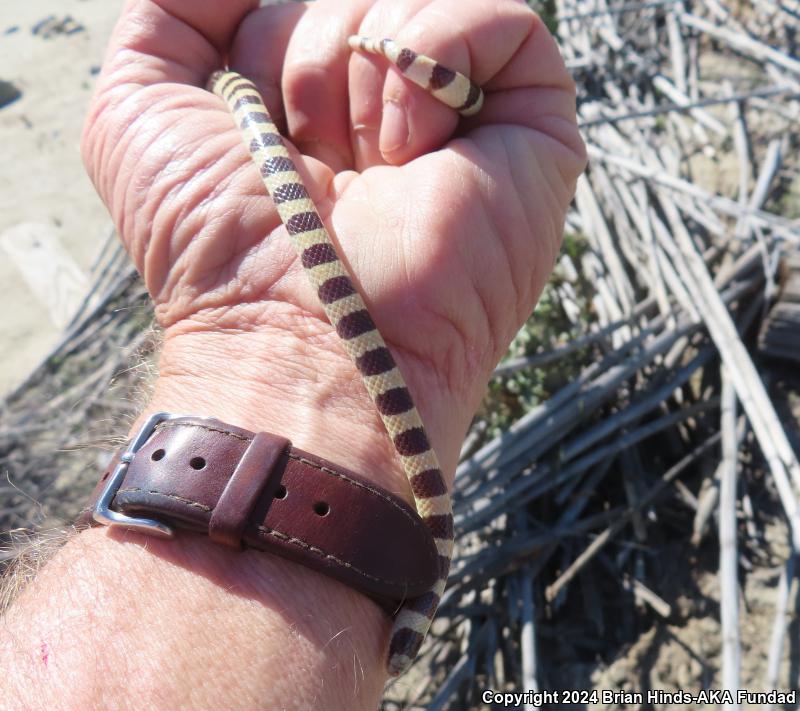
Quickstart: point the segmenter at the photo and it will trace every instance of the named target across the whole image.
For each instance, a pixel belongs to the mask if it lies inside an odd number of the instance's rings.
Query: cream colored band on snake
[[[428,630],[446,584],[453,547],[453,521],[450,497],[437,460],[403,377],[336,251],[324,225],[255,86],[248,80],[233,71],[217,71],[209,79],[208,88],[225,101],[296,249],[304,269],[345,349],[357,368],[399,456],[411,486],[417,511],[433,536],[440,558],[440,575],[433,588],[424,595],[405,601],[396,616],[390,641],[387,667],[390,674],[399,675],[413,662]],[[353,49],[381,54],[393,62],[403,74],[464,115],[474,114],[482,105],[483,93],[464,76],[410,50],[399,48],[390,40],[351,37],[348,42]]]

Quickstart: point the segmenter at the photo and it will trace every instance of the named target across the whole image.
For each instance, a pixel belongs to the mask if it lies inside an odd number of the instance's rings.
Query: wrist
[[[297,447],[352,470],[410,502],[413,498],[399,460],[357,372],[335,339],[335,334],[323,335],[314,344],[279,330],[260,327],[256,330],[225,333],[210,331],[167,332],[159,363],[159,374],[152,397],[142,417],[159,410],[211,417],[255,432],[264,431],[287,437]]]
[[[254,698],[277,698],[284,704],[291,690],[306,701],[324,697],[332,708],[373,707],[385,677],[384,664],[390,620],[371,600],[345,585],[295,563],[259,551],[247,550],[235,555],[204,537],[180,531],[174,540],[163,541],[128,532],[92,528],[69,545],[54,568],[55,578],[42,577],[41,584],[53,588],[68,568],[73,585],[91,585],[106,607],[113,603],[115,610],[74,636],[83,644],[107,648],[130,609],[137,609],[135,657],[154,660],[160,670],[170,669],[181,683],[161,690],[168,697],[186,683],[201,687],[210,672],[216,681],[197,706],[211,708],[220,701],[213,695],[234,684],[248,689]],[[253,431],[268,431],[288,437],[296,446],[361,473],[383,487],[410,499],[394,450],[348,357],[321,339],[319,345],[260,327],[256,332],[166,331],[154,394],[142,418],[157,410],[210,416]],[[65,640],[58,650],[67,659],[80,652]],[[123,590],[117,585],[122,576],[127,580]],[[134,664],[138,673],[153,673]],[[95,599],[83,601],[89,606],[98,604]],[[58,695],[58,680],[51,690]]]

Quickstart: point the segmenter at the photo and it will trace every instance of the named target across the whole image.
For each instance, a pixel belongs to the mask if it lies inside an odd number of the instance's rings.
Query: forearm
[[[170,542],[97,527],[79,534],[49,563],[6,615],[0,648],[0,667],[11,672],[3,678],[4,698],[20,699],[17,706],[28,708],[105,708],[135,702],[158,708],[226,708],[234,698],[237,708],[304,708],[319,704],[325,708],[376,708],[385,677],[384,666],[390,620],[372,601],[355,591],[320,574],[267,553],[252,551],[235,552],[213,543],[205,536],[183,533]],[[272,349],[259,354],[256,340],[223,339],[213,346],[204,339],[168,339],[162,359],[160,378],[147,411],[164,410],[214,416],[235,425],[282,434],[319,455],[373,477],[381,485],[402,493],[402,477],[380,430],[337,356],[305,367],[314,380],[289,377],[291,359],[311,356],[291,350],[307,347],[272,337]],[[253,369],[264,369],[264,377],[255,377]]]
[[[293,563],[254,550],[235,554],[196,534],[180,534],[174,541],[159,541],[132,534],[110,535],[107,529],[91,529],[70,540],[9,611],[4,622],[0,667],[4,669],[3,699],[17,709],[83,709],[132,707],[214,709],[235,707],[243,709],[292,708],[376,708],[382,684],[388,619],[375,605],[355,591]]]

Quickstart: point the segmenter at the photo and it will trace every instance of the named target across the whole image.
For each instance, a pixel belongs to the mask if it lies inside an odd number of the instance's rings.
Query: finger
[[[478,130],[481,126],[516,125],[531,129],[538,134],[551,138],[565,150],[561,159],[553,165],[566,174],[572,174],[577,166],[585,163],[585,147],[576,123],[574,93],[566,89],[547,87],[536,89],[519,89],[487,94],[481,113],[467,122],[470,131]],[[583,168],[579,167],[577,172],[582,172]]]
[[[424,6],[399,29],[396,38],[396,43],[431,57],[445,67],[467,75],[478,84],[485,84],[511,60],[523,42],[536,16],[523,4],[510,0],[494,3],[465,3],[461,0],[438,0]],[[409,81],[394,67],[387,72],[382,94],[383,104],[378,149],[383,159],[394,164],[404,163],[441,146],[453,133],[458,123],[458,114],[428,93],[421,90]]]
[[[284,69],[284,59],[291,36],[308,7],[307,3],[289,3],[261,8],[249,14],[242,23],[233,41],[228,62],[230,68],[241,73],[256,85],[269,112],[282,134],[286,135],[288,131],[285,109],[281,88],[281,79]]]
[[[347,79],[349,52],[347,38],[356,28],[373,0],[355,0],[345,3],[329,0],[321,0],[313,3],[298,22],[287,48],[282,77],[282,84],[289,135],[301,151],[326,163],[336,171],[352,166],[353,158],[350,141]]]
[[[222,64],[222,57],[242,18],[257,4],[255,0],[238,0],[221,4],[211,0],[183,3],[178,0],[132,0],[126,6],[112,34],[98,85],[84,125],[81,146],[83,158],[88,172],[114,215],[114,191],[120,192],[115,175],[139,158],[132,155],[116,161],[109,158],[133,126],[143,126],[142,118],[172,108],[185,110],[186,96],[174,90],[174,83],[199,87],[204,85],[208,75]],[[218,103],[211,95],[198,90],[193,105],[210,107]]]
[[[236,30],[245,15],[258,5],[257,0],[233,0],[223,3],[212,0],[199,0],[188,3],[177,0],[134,0],[126,5],[112,35],[103,74],[108,79],[124,75],[126,81],[146,86],[157,82],[172,81],[203,86],[209,74],[221,66],[223,57],[227,52]]]
[[[559,87],[573,90],[574,84],[570,74],[567,70],[555,39],[539,15],[527,8],[517,5],[517,11],[521,25],[519,29],[524,30],[518,41],[513,52],[504,52],[505,57],[501,65],[496,63],[482,67],[478,64],[479,73],[475,78],[488,93],[509,89],[547,87]]]
[[[386,161],[380,151],[379,139],[384,110],[382,97],[384,84],[390,68],[386,58],[354,52],[349,65],[349,82],[351,139],[356,169],[362,170],[374,165],[384,165]],[[377,38],[395,38],[404,24],[420,10],[429,0],[381,0],[373,5],[365,15],[355,34]],[[424,90],[417,88],[419,94],[424,94]]]
[[[585,161],[585,149],[577,125],[575,84],[564,63],[554,39],[540,18],[532,14],[526,35],[516,53],[484,84],[485,100],[480,112],[465,121],[465,131],[472,131],[483,126],[516,125],[532,129],[538,134],[554,140],[553,150],[559,152],[560,159],[553,163],[563,177],[563,189],[571,195],[575,174],[582,172]]]

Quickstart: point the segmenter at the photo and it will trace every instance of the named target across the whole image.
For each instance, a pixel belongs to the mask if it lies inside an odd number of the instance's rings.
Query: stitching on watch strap
[[[268,535],[270,535],[282,541],[296,545],[325,558],[344,566],[365,578],[379,582],[390,583],[394,583],[395,581],[367,573],[351,563],[325,551],[309,544],[302,540],[285,534],[280,531],[263,526],[258,526],[258,530]],[[412,580],[407,583],[415,585],[426,581],[420,580]]]

